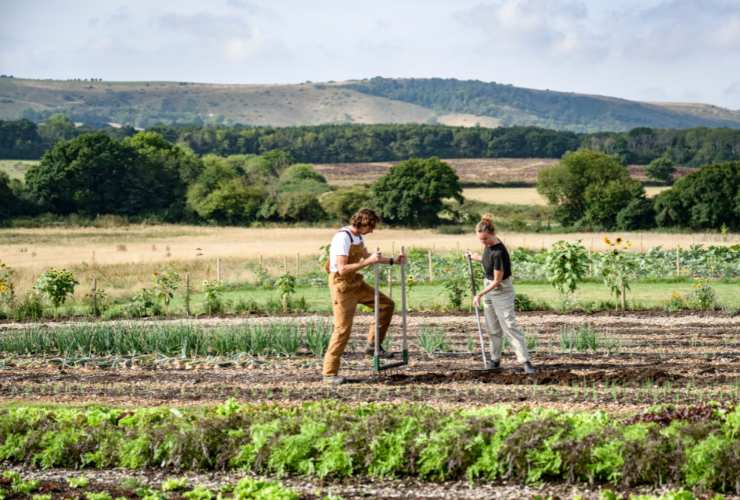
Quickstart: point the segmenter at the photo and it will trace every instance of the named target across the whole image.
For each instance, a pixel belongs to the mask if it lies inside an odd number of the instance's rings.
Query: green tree
[[[372,196],[373,202],[383,220],[391,224],[399,224],[413,226],[435,225],[439,222],[438,213],[444,208],[443,199],[452,197],[462,204],[463,199],[458,177],[451,167],[437,158],[433,157],[426,159],[412,159],[404,161],[391,168],[389,172],[377,180],[372,187]]]
[[[166,219],[175,221],[183,218],[186,205],[186,193],[188,185],[196,180],[203,168],[202,162],[191,152],[169,142],[156,132],[145,131],[124,140],[124,144],[132,147],[141,157],[145,164],[141,173],[147,186],[152,190],[156,191],[157,195],[149,209],[160,211]]]
[[[319,203],[319,196],[330,190],[325,178],[316,172],[310,164],[297,164],[289,167],[282,172],[278,182],[275,209],[276,213],[281,219],[291,221],[315,221],[325,218],[326,214]]]
[[[553,206],[556,219],[564,225],[592,225],[610,228],[615,226],[617,214],[634,199],[644,195],[644,190],[638,182],[631,179],[627,170],[616,158],[602,153],[584,149],[565,154],[559,165],[541,170],[538,177],[537,190],[547,199],[549,204]]]
[[[664,155],[650,162],[646,169],[646,173],[649,178],[668,185],[672,183],[673,175],[675,171],[674,161],[669,157]]]
[[[189,188],[187,194],[187,205],[202,218],[228,224],[248,223],[257,219],[262,206],[268,197],[268,192],[264,185],[257,183],[252,183],[242,170],[238,162],[213,155],[209,155],[203,158],[204,168],[197,180]]]
[[[4,172],[0,172],[0,223],[7,219],[16,215],[20,212],[21,201],[17,196],[11,186],[11,182],[8,175]]]
[[[340,223],[346,223],[350,221],[351,216],[361,208],[369,205],[370,201],[370,192],[367,187],[359,185],[338,189],[337,190],[324,193],[318,199],[321,206],[328,216]]]
[[[46,143],[53,146],[57,141],[64,140],[69,140],[74,138],[79,134],[73,122],[63,114],[58,113],[52,115],[44,122],[38,126],[38,130],[39,134]]]
[[[660,227],[675,226],[689,227],[695,229],[719,229],[723,224],[734,230],[740,229],[740,161],[707,166],[676,181],[672,188],[661,193],[655,199],[656,222]]]
[[[102,133],[90,133],[68,141],[61,141],[45,154],[40,162],[29,169],[26,175],[26,186],[32,200],[47,209],[59,214],[79,213],[94,215],[106,213],[132,215],[144,213],[158,205],[156,186],[147,185],[146,163],[132,147],[114,140]]]

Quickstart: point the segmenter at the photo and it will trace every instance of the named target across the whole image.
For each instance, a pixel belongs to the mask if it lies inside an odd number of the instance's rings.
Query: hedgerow
[[[543,409],[518,409],[502,406],[471,410],[440,409],[418,404],[363,404],[355,406],[329,401],[287,408],[268,404],[241,404],[231,400],[214,407],[183,409],[159,407],[134,410],[101,407],[73,408],[12,407],[0,410],[0,462],[44,468],[167,468],[175,470],[214,470],[237,469],[280,477],[297,475],[325,479],[340,479],[356,475],[383,478],[414,477],[427,480],[515,481],[530,484],[553,480],[625,487],[672,484],[724,492],[740,492],[740,409],[715,408],[709,414],[702,408],[702,419],[690,417],[691,413],[661,411],[659,419],[644,415],[639,419],[619,420],[602,412],[574,413]]]

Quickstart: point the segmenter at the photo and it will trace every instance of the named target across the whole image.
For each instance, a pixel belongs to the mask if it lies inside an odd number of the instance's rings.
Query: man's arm
[[[378,262],[378,254],[368,254],[366,251],[366,256],[359,262],[352,264],[348,264],[348,256],[338,255],[336,257],[336,265],[338,274],[340,275],[357,271],[363,268]]]

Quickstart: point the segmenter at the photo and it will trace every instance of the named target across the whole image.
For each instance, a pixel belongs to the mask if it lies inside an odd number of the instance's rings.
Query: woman
[[[500,369],[500,364],[503,334],[508,337],[513,347],[518,361],[523,364],[523,369],[526,374],[532,374],[536,372],[530,361],[525,339],[523,334],[517,323],[515,313],[515,294],[511,278],[511,262],[509,254],[503,243],[496,235],[492,215],[484,214],[476,227],[476,233],[479,240],[485,247],[483,255],[471,254],[471,258],[481,262],[485,271],[484,288],[473,299],[474,304],[477,308],[483,298],[487,328],[491,337],[491,359],[488,363],[487,368],[493,370]]]

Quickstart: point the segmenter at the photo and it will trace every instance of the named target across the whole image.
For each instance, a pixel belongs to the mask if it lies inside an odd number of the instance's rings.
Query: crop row
[[[165,500],[171,498],[181,498],[187,500],[210,500],[223,499],[246,500],[297,500],[301,497],[297,492],[276,482],[246,477],[235,483],[225,483],[215,491],[207,486],[199,484],[193,485],[185,478],[172,477],[163,481],[158,489],[142,484],[134,478],[123,478],[118,484],[109,486],[93,483],[85,476],[70,477],[63,483],[56,481],[43,481],[36,479],[25,479],[18,471],[5,471],[0,478],[0,498],[31,498],[35,500],[51,500],[56,497],[73,498],[83,498],[87,500],[116,500],[136,497],[151,500]],[[329,496],[324,500],[342,500],[337,497]]]
[[[360,476],[383,478],[410,477],[435,481],[466,478],[472,481],[539,483],[545,481],[608,483],[622,486],[676,484],[728,492],[740,492],[740,409],[665,413],[660,419],[649,416],[624,422],[602,412],[574,413],[545,409],[513,409],[503,406],[471,410],[439,409],[424,405],[363,404],[355,406],[329,401],[288,408],[272,405],[242,405],[231,399],[216,407],[183,409],[169,408],[121,409],[101,407],[82,409],[65,408],[11,407],[0,410],[0,461],[44,468],[156,468],[216,470],[239,469],[261,474],[310,476],[324,480]]]
[[[221,356],[245,353],[251,355],[293,355],[303,348],[319,357],[325,352],[332,330],[332,323],[324,319],[302,323],[296,322],[275,322],[260,324],[233,325],[210,328],[205,328],[191,324],[141,326],[135,323],[85,324],[51,328],[41,326],[7,331],[0,335],[0,352],[16,354],[97,355],[118,355],[131,356],[154,353],[171,356],[189,357],[210,355]]]

